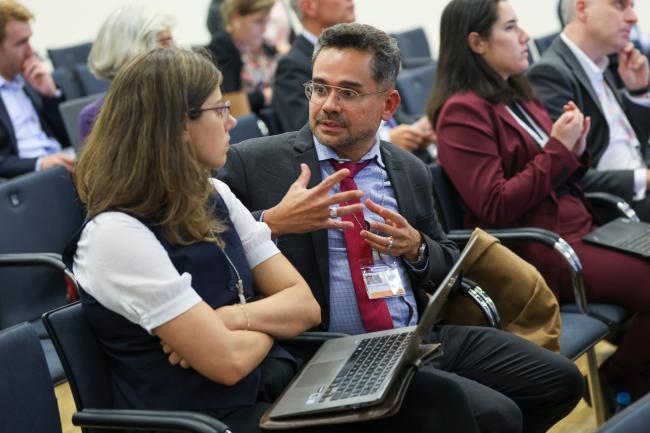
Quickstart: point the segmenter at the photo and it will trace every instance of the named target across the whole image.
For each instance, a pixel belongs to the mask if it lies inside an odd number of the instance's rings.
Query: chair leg
[[[597,427],[601,425],[605,422],[606,418],[601,384],[598,372],[598,367],[595,347],[591,347],[586,353],[587,357],[587,368],[589,392],[590,394],[592,407],[595,414]]]

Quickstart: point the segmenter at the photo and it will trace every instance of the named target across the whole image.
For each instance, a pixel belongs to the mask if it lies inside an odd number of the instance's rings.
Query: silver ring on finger
[[[389,236],[388,239],[388,243],[386,248],[389,249],[391,249],[393,245],[394,241],[393,237],[391,236]]]
[[[335,206],[330,206],[329,209],[329,217],[333,219],[334,219],[338,218],[338,214],[337,207]]]

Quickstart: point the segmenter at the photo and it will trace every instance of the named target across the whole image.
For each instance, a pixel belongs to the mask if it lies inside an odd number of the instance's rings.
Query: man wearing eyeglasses
[[[377,133],[381,120],[392,116],[401,100],[394,86],[400,63],[399,48],[385,32],[363,24],[339,24],[321,33],[313,65],[312,80],[303,85],[309,103],[309,124],[296,132],[241,142],[230,149],[222,178],[254,214],[269,225],[280,249],[308,282],[321,306],[323,330],[355,334],[415,324],[427,298],[426,291],[435,288],[458,257],[457,247],[446,238],[435,215],[431,176],[427,166],[410,153],[378,138]],[[571,410],[582,393],[582,379],[569,361],[515,336],[494,329],[436,325],[429,338],[442,342],[445,355],[432,363],[431,374],[445,375],[461,385],[482,431],[518,432],[523,431],[544,431]],[[397,281],[392,296],[382,295],[368,275],[382,276],[387,281]]]

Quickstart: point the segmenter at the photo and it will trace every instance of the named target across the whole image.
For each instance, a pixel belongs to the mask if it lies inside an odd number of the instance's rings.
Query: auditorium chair
[[[648,394],[610,419],[595,432],[597,433],[647,433],[650,429],[650,394]]]
[[[92,42],[89,42],[61,48],[51,49],[46,50],[54,68],[65,68],[72,69],[77,64],[85,64],[89,55],[92,46]]]
[[[61,433],[61,423],[55,395],[45,359],[39,343],[39,338],[32,326],[22,323],[0,332],[0,414],[0,432],[15,433]],[[215,433],[228,431],[222,423],[210,417],[201,414],[184,412],[157,412],[106,409],[102,410],[85,410],[73,414],[73,423],[89,433],[91,427],[105,427],[112,430],[151,430],[155,429],[193,433]]]
[[[61,115],[65,128],[67,134],[71,144],[77,152],[78,155],[82,144],[79,136],[78,121],[78,116],[81,110],[87,105],[93,102],[105,93],[97,93],[94,94],[74,99],[69,99],[59,104],[58,109]]]
[[[235,127],[229,131],[230,139],[230,144],[235,144],[248,139],[260,137],[268,135],[268,130],[265,123],[258,118],[254,113],[250,113],[237,118],[237,123]]]
[[[592,404],[594,408],[597,424],[602,424],[605,419],[605,414],[594,346],[617,330],[617,326],[622,324],[631,315],[628,311],[616,305],[588,303],[581,272],[582,267],[579,259],[569,244],[556,234],[548,230],[531,227],[505,229],[491,229],[485,230],[507,245],[514,245],[524,242],[534,242],[543,244],[554,250],[566,260],[571,273],[575,298],[575,304],[561,305],[562,329],[560,339],[560,350],[563,355],[573,360],[586,353],[587,358],[589,389]],[[431,168],[434,195],[438,217],[449,238],[460,244],[467,242],[472,231],[463,229],[461,212],[458,202],[458,195],[446,174],[438,164],[432,164]],[[611,200],[617,200],[614,195]]]
[[[399,92],[401,97],[401,106],[406,114],[418,118],[423,115],[425,110],[427,101],[432,90],[434,84],[437,66],[434,62],[427,65],[401,70],[396,80],[396,88]]]
[[[41,340],[52,378],[55,383],[64,379],[63,370],[40,319],[42,313],[68,303],[67,286],[63,276],[68,272],[68,281],[74,281],[62,262],[60,254],[69,240],[82,224],[84,213],[67,171],[61,166],[44,171],[31,173],[0,184],[0,280],[0,330],[25,321],[34,327]]]
[[[400,50],[402,65],[405,68],[411,68],[426,65],[434,62],[425,32],[421,26],[407,31],[390,34],[396,40]]]

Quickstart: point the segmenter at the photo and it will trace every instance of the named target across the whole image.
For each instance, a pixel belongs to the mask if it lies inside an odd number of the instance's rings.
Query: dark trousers
[[[396,431],[448,433],[497,432],[543,432],[569,413],[581,397],[584,385],[582,376],[570,361],[513,335],[489,328],[454,326],[438,326],[431,333],[430,340],[442,342],[444,355],[420,369],[412,380],[399,413],[391,417],[367,423],[307,429],[302,431],[339,433],[356,432],[392,432]],[[220,414],[220,418],[236,433],[260,432],[258,421],[270,403],[259,403],[251,407],[241,408],[227,414]],[[266,376],[275,374],[267,371]]]
[[[496,329],[449,325],[435,327],[430,336],[431,341],[441,341],[443,348],[443,356],[433,361],[432,365],[457,382],[464,390],[482,433],[493,432],[505,433],[522,431],[528,433],[544,432],[569,413],[575,406],[583,394],[584,380],[578,369],[568,359],[511,334]]]

